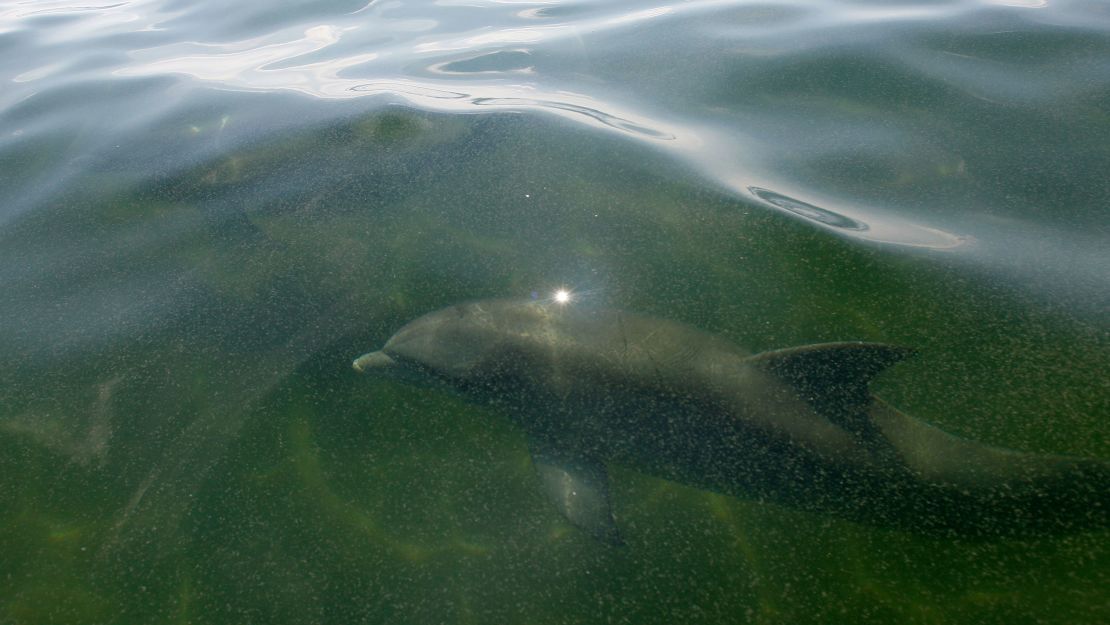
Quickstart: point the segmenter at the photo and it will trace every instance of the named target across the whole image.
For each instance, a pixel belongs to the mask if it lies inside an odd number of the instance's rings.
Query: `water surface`
[[[921,355],[883,375],[873,390],[906,412],[965,437],[1017,449],[1110,459],[1110,295],[1107,216],[1110,195],[1110,6],[1100,1],[1010,0],[903,2],[697,0],[683,3],[444,0],[433,2],[46,2],[0,2],[0,558],[0,623],[444,623],[891,623],[1096,623],[1110,621],[1110,545],[1105,531],[1029,540],[967,541],[899,533],[699,491],[615,467],[612,487],[626,548],[600,546],[566,524],[538,492],[523,436],[506,418],[441,393],[355,376],[348,364],[413,317],[456,301],[571,288],[599,302],[688,322],[758,351],[821,341],[866,340],[914,346]]]

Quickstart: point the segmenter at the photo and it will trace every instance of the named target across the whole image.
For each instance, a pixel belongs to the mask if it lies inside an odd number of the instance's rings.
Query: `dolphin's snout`
[[[353,368],[361,374],[367,369],[388,367],[394,364],[394,360],[381,351],[375,351],[363,355],[354,360],[352,364]]]

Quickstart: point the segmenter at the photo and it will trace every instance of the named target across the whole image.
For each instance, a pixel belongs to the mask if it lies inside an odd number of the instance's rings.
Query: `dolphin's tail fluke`
[[[877,400],[868,412],[904,465],[916,494],[897,510],[900,523],[915,529],[945,531],[984,537],[1053,534],[1110,528],[1110,462],[1018,452],[967,441],[903,414]]]

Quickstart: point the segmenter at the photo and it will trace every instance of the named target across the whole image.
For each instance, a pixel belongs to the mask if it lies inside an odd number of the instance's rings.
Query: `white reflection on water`
[[[514,3],[506,14],[505,3],[435,3],[467,14],[436,21],[435,7],[413,8],[393,4],[369,5],[329,22],[296,29],[285,28],[259,37],[221,43],[180,42],[131,52],[134,63],[114,71],[117,76],[185,75],[232,89],[266,91],[288,90],[328,100],[371,96],[386,97],[426,109],[460,113],[494,109],[543,112],[648,143],[685,162],[742,198],[750,200],[752,187],[773,188],[784,197],[798,195],[784,184],[771,184],[772,173],[761,171],[758,143],[741,130],[711,125],[688,112],[665,111],[651,101],[635,101],[605,81],[591,80],[589,72],[566,72],[557,59],[570,48],[586,49],[583,36],[616,31],[661,18],[728,7],[751,8],[739,0],[708,0],[646,8],[615,5],[570,7],[576,15],[545,14],[551,3]],[[814,210],[794,210],[761,197],[762,204],[808,220],[836,234],[881,243],[940,249],[958,248],[969,238],[913,222],[891,212],[825,204]],[[871,19],[918,19],[911,10],[870,7],[853,9],[872,13]],[[772,33],[776,26],[761,21],[760,28]]]
[[[111,32],[125,28],[131,31],[141,31],[154,29],[149,16],[158,14],[163,3],[159,0],[133,0],[125,2],[92,3],[80,0],[24,0],[6,8],[0,8],[0,34],[29,27],[37,31],[47,42],[64,42],[82,40],[98,34]],[[48,28],[36,28],[44,18],[53,18]]]
[[[219,82],[233,87],[256,90],[287,89],[321,97],[337,97],[333,95],[340,70],[376,59],[380,55],[375,52],[291,66],[271,66],[274,64],[324,49],[340,40],[341,29],[326,24],[305,29],[302,37],[288,41],[269,43],[270,36],[226,44],[184,44],[178,47],[214,51],[206,53],[186,54],[155,60],[140,66],[118,70],[114,73],[123,76],[139,76],[169,74],[184,74],[202,80]]]
[[[1048,6],[1048,0],[985,0],[987,3],[992,4],[1023,8],[1044,8]]]
[[[298,64],[289,62],[339,43],[342,37],[357,26],[316,25],[303,31],[298,38],[289,39],[289,33],[277,33],[263,37],[223,44],[188,43],[138,52],[133,55],[146,61],[114,71],[119,76],[154,76],[168,74],[184,74],[200,80],[217,82],[228,87],[247,90],[290,90],[321,98],[337,99],[381,95],[396,96],[420,107],[459,112],[473,111],[474,106],[541,110],[584,121],[594,126],[622,131],[651,140],[673,140],[680,135],[697,142],[697,133],[689,129],[667,128],[667,123],[650,117],[629,107],[566,90],[547,90],[534,83],[519,83],[496,78],[520,72],[486,69],[476,72],[452,71],[457,76],[491,75],[495,78],[465,82],[458,80],[417,80],[388,70],[380,79],[350,78],[340,73],[358,65],[363,74],[374,60],[389,61],[396,58],[398,51],[389,49]],[[447,74],[441,70],[446,65],[479,56],[472,52],[462,59],[453,56],[449,60],[431,63],[425,68],[429,73]],[[517,47],[512,52],[528,54],[530,49]],[[521,37],[506,38],[520,44]],[[474,44],[467,44],[466,50],[472,50]]]

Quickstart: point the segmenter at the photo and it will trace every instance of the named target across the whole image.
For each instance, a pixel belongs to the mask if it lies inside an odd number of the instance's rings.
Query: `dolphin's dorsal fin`
[[[882,344],[858,342],[841,342],[810,345],[762,353],[751,358],[749,362],[788,383],[822,415],[842,427],[861,435],[870,436],[875,428],[868,418],[866,408],[872,402],[868,387],[872,378],[890,366],[916,353],[913,349]]]
[[[599,459],[588,454],[541,442],[534,438],[530,442],[533,463],[544,493],[566,519],[598,540],[615,545],[623,544],[611,510],[608,485],[608,474],[604,463]]]

